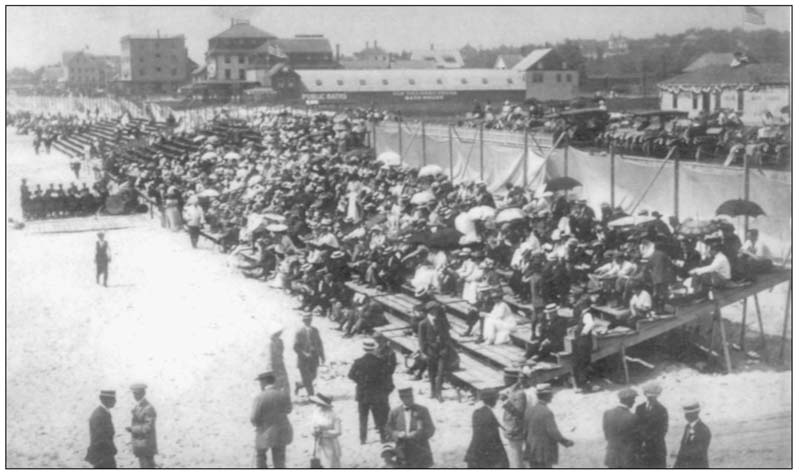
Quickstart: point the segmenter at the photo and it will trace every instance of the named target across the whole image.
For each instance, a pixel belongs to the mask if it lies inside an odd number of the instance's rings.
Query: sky
[[[247,19],[255,26],[281,37],[289,37],[299,34],[325,34],[333,45],[340,44],[344,56],[364,48],[365,42],[377,41],[379,46],[391,51],[426,49],[432,44],[438,49],[459,48],[466,44],[486,47],[550,42],[554,43],[567,39],[604,39],[613,34],[621,34],[630,38],[650,37],[658,33],[673,34],[693,28],[729,29],[742,26],[742,7],[703,6],[699,7],[674,6],[644,7],[639,6],[587,7],[552,6],[548,7],[480,7],[468,6],[446,7],[345,7],[323,6],[301,7],[272,6],[260,7],[179,6],[165,7],[134,6],[122,7],[8,6],[6,10],[7,69],[20,66],[31,68],[60,62],[61,51],[87,48],[94,54],[119,54],[121,37],[125,35],[185,35],[190,58],[199,63],[203,62],[208,39],[230,27],[230,18]],[[791,11],[788,7],[764,7],[767,27],[790,31]],[[747,29],[761,28],[747,25]]]

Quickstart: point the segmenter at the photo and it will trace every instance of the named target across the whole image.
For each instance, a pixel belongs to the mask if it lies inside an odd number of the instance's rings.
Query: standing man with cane
[[[95,246],[96,279],[97,284],[100,285],[100,277],[103,276],[103,286],[107,287],[108,271],[108,265],[111,261],[109,244],[104,237],[104,232],[98,232],[97,235],[98,239]]]

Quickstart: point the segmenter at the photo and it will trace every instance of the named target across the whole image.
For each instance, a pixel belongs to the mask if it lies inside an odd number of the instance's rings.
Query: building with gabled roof
[[[524,73],[527,85],[526,98],[542,101],[572,99],[578,95],[579,77],[577,70],[570,69],[557,52],[551,48],[534,49],[511,69],[515,71]]]
[[[455,69],[464,67],[464,63],[463,58],[458,50],[435,50],[432,45],[430,50],[420,50],[412,51],[411,54],[410,59],[416,61],[424,61],[432,63],[437,69]]]

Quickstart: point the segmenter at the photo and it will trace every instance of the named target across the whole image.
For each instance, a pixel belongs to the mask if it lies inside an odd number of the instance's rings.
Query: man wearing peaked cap
[[[684,430],[674,467],[677,468],[709,468],[708,454],[711,438],[711,433],[708,427],[699,419],[700,405],[695,399],[691,401],[684,403],[683,408],[687,424]]]
[[[402,403],[401,405],[391,410],[386,427],[387,435],[395,442],[398,453],[402,458],[402,468],[430,468],[434,462],[430,446],[428,440],[435,434],[435,426],[427,408],[414,402],[413,388],[408,387],[399,390],[398,394]]]
[[[366,444],[369,412],[372,413],[373,421],[377,429],[382,443],[388,442],[388,438],[385,432],[385,427],[390,409],[389,404],[389,394],[393,386],[391,374],[386,367],[386,363],[377,353],[378,344],[372,339],[366,339],[362,344],[365,354],[355,360],[348,374],[348,378],[356,383],[356,399],[358,403],[359,425],[359,436],[361,444]]]
[[[605,412],[603,416],[603,429],[607,444],[605,463],[608,468],[632,468],[636,466],[636,446],[638,441],[636,435],[637,428],[635,415],[631,411],[637,395],[636,391],[628,387],[618,392],[619,405]]]
[[[133,396],[137,403],[132,411],[132,417],[131,426],[125,428],[130,433],[132,438],[132,446],[134,454],[138,459],[141,468],[155,468],[154,454],[158,454],[156,435],[156,412],[154,408],[145,397],[147,385],[141,382],[136,382],[130,386]]]
[[[115,457],[117,450],[114,441],[114,436],[115,432],[110,412],[110,409],[114,407],[116,402],[116,392],[112,390],[102,390],[99,397],[101,405],[96,408],[91,415],[89,421],[90,443],[86,455],[84,459],[97,469],[113,469],[117,467]]]
[[[652,382],[644,386],[643,391],[647,401],[638,405],[635,412],[639,434],[640,444],[638,451],[638,461],[640,466],[646,468],[666,468],[666,449],[665,438],[668,428],[668,410],[657,400],[663,389],[656,383]]]

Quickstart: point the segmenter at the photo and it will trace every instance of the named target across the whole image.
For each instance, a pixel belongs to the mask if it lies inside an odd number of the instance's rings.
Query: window
[[[513,85],[513,79],[511,78],[507,78],[507,82],[509,85]]]
[[[225,78],[226,80],[230,80],[231,78],[231,71],[230,69],[226,69],[224,70],[225,74]]]
[[[692,94],[692,109],[695,110],[698,108],[698,99],[697,94],[693,93]]]
[[[159,66],[158,65],[155,69],[156,72],[159,73],[162,71],[161,67]]]
[[[411,85],[415,85],[415,80],[413,78],[409,78],[411,79],[408,79],[408,83]]]
[[[287,79],[286,82],[286,87],[288,88],[292,88],[294,87],[294,83],[293,80],[289,79]]]
[[[461,84],[465,84],[464,85],[468,84],[468,83],[466,78],[462,78],[461,80]]]
[[[323,84],[321,80],[317,79],[315,82],[316,86],[322,86],[322,84]]]
[[[385,86],[389,84],[388,80],[387,79],[383,79],[382,82],[383,86],[384,84]]]
[[[566,83],[567,82],[572,82],[572,77],[570,73],[567,73],[565,76]]]
[[[743,112],[744,106],[744,90],[738,88],[737,93],[737,111],[742,112]]]
[[[678,97],[679,97],[678,93],[672,93],[672,107],[673,109],[677,109],[678,107]]]
[[[155,58],[159,59],[161,58],[161,54],[160,53],[156,53],[155,56]]]
[[[441,85],[443,84],[443,80],[441,78],[437,78],[436,80],[436,84]]]
[[[231,60],[231,58],[228,54],[227,56],[226,54],[224,62],[227,64],[230,64]]]
[[[144,57],[139,57],[139,62],[141,62],[139,63],[144,62]]]
[[[561,82],[562,81],[562,77],[561,73],[557,73],[556,76],[556,80],[557,82]]]
[[[366,86],[366,81],[362,79],[360,80],[359,81],[359,85],[362,86]]]
[[[160,44],[157,40],[155,43],[155,47],[157,50],[160,46]]]
[[[245,80],[246,78],[246,70],[242,69],[240,69],[239,72],[239,80]]]
[[[342,79],[338,79],[337,81],[337,85],[339,86],[343,86],[344,85],[344,81]]]
[[[449,63],[456,63],[456,61],[455,57],[451,56],[443,56],[443,58],[444,62]]]
[[[531,76],[531,82],[538,83],[544,82],[543,81],[543,77],[542,73],[532,73]]]
[[[284,84],[284,80],[281,79],[276,81],[276,88],[280,89],[284,88],[285,82]]]
[[[244,55],[239,55],[239,63],[243,63],[242,64],[246,63],[246,59]]]
[[[482,78],[482,82],[485,86],[486,85],[489,83],[487,78]]]
[[[172,68],[171,73],[172,76],[177,76],[177,68]]]
[[[146,70],[143,68],[139,70],[140,77],[141,76],[145,76]]]

